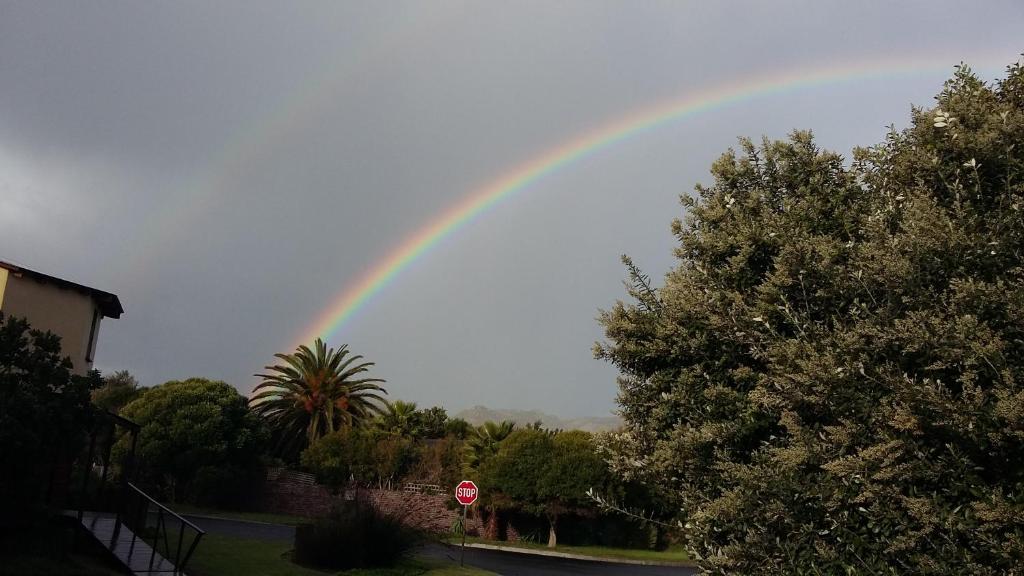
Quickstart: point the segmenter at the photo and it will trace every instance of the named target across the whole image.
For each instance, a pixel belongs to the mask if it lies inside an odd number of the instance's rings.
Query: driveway
[[[564,576],[577,575],[610,576],[686,576],[697,574],[695,569],[687,567],[665,566],[648,566],[610,562],[581,560],[474,548],[467,548],[465,552],[465,564],[492,571],[504,576]],[[189,515],[184,517],[209,533],[249,539],[293,542],[295,527],[285,525]],[[417,551],[416,555],[425,558],[459,560],[460,547],[438,544],[428,544]]]

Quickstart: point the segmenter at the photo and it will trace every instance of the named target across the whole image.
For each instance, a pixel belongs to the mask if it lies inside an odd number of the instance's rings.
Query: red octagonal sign
[[[464,480],[458,484],[455,491],[456,498],[460,504],[467,506],[471,505],[478,499],[479,491],[475,483],[469,480]]]

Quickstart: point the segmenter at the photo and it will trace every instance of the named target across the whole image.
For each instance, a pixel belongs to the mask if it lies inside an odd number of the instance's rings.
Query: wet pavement
[[[503,576],[558,576],[581,575],[606,576],[689,576],[697,573],[694,568],[683,566],[649,566],[603,561],[582,560],[467,547],[465,551],[465,564],[495,572]],[[182,515],[209,533],[249,539],[273,541],[293,541],[295,530],[293,526],[190,515]],[[416,553],[418,557],[459,561],[460,547],[440,544],[430,544],[420,548]]]

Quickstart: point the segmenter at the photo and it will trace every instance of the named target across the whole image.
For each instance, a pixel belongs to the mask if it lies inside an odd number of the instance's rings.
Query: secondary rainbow
[[[648,130],[747,100],[838,83],[916,74],[950,73],[950,59],[931,58],[924,60],[916,58],[902,61],[863,62],[853,65],[812,69],[727,83],[693,93],[680,99],[639,110],[579,137],[572,139],[517,167],[468,195],[408,237],[381,261],[337,295],[312,324],[302,330],[293,347],[320,337],[328,340],[360,310],[414,262],[441,241],[506,199],[547,175],[591,154]],[[980,64],[1008,61],[985,58]]]

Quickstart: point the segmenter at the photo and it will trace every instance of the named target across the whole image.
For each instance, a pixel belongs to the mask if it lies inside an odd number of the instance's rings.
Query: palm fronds
[[[346,344],[337,349],[330,348],[318,337],[312,349],[301,344],[293,354],[274,354],[282,363],[264,368],[269,373],[257,374],[263,380],[254,390],[250,402],[251,408],[265,419],[275,434],[278,452],[284,457],[294,457],[309,444],[323,436],[344,427],[358,426],[385,412],[387,402],[383,396],[387,392],[377,384],[385,382],[381,378],[363,377],[375,363],[362,361],[363,356],[350,354]]]

